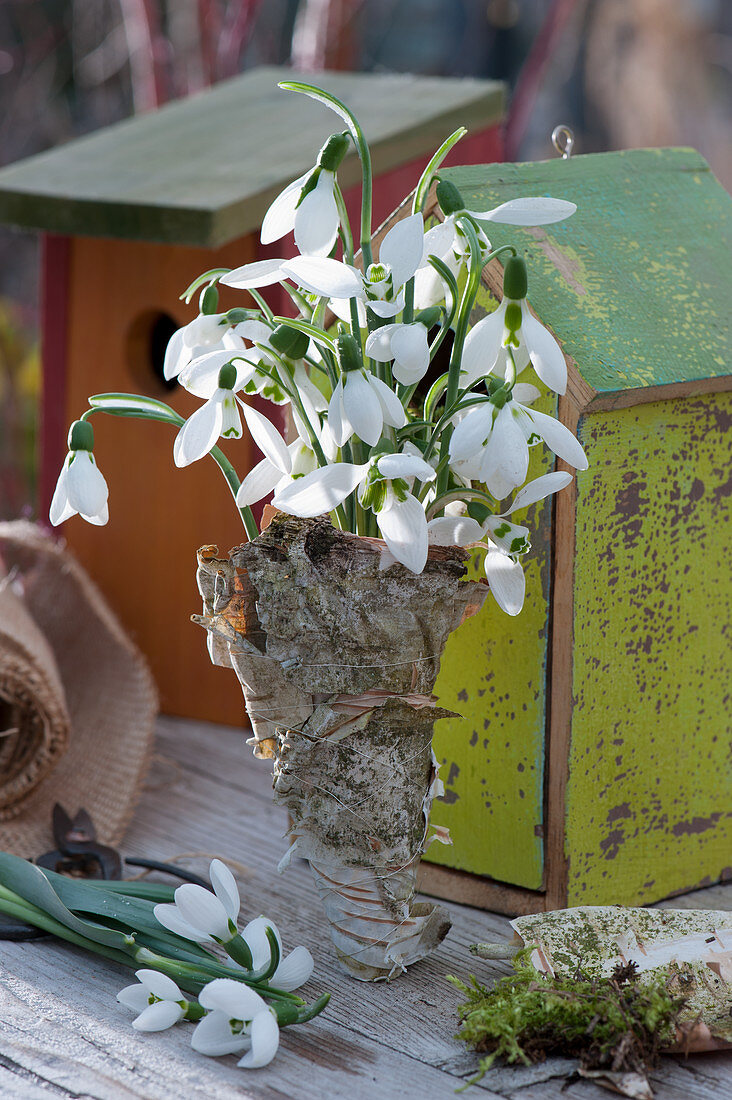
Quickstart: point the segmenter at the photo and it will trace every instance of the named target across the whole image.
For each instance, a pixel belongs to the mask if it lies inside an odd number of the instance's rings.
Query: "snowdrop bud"
[[[523,300],[527,294],[527,271],[525,262],[522,257],[515,256],[509,258],[505,265],[503,283],[503,289],[504,297],[514,300]]]
[[[221,389],[233,390],[237,379],[237,371],[235,366],[231,363],[226,363],[220,368],[218,376],[218,387]]]
[[[94,435],[92,426],[88,421],[78,420],[71,425],[68,437],[68,447],[70,451],[93,451],[94,439]]]
[[[415,318],[415,322],[422,324],[428,330],[438,324],[441,318],[442,313],[442,309],[436,305],[419,312]]]
[[[318,165],[327,171],[334,172],[338,169],[348,150],[349,144],[349,139],[347,134],[343,133],[337,133],[331,135],[320,150],[317,161]]]
[[[206,315],[211,315],[216,314],[218,310],[219,294],[217,287],[213,285],[208,285],[203,290],[199,299],[199,309],[201,314]]]
[[[436,193],[439,204],[442,210],[446,216],[459,212],[465,209],[464,201],[457,187],[449,181],[442,180],[437,184]]]
[[[306,354],[309,344],[309,337],[299,330],[285,324],[280,324],[273,331],[269,339],[270,345],[281,354],[295,360],[302,359]]]
[[[343,373],[361,369],[362,364],[361,361],[359,345],[355,338],[351,334],[343,333],[337,337],[336,341],[338,364]]]

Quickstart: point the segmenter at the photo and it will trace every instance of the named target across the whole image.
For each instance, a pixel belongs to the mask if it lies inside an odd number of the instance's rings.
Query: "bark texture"
[[[335,950],[345,969],[362,980],[390,978],[434,949],[450,928],[449,916],[437,905],[413,902],[419,858],[427,845],[430,803],[441,786],[432,749],[433,722],[449,713],[437,707],[432,692],[449,632],[481,607],[488,589],[483,584],[464,581],[466,553],[456,548],[434,548],[423,573],[417,576],[385,555],[383,543],[337,531],[326,519],[302,520],[280,514],[258,538],[220,558],[216,546],[199,550],[198,581],[205,613],[193,619],[207,628],[211,660],[234,669],[241,683],[252,728],[254,755],[273,758],[275,800],[288,808],[291,819],[291,850],[309,861],[330,923]]]

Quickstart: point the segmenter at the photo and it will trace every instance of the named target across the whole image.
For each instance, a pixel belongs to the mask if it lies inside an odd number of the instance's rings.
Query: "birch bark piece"
[[[399,564],[383,569],[382,543],[335,530],[327,519],[303,520],[281,515],[252,543],[235,548],[224,560],[213,546],[199,551],[198,585],[203,599],[203,615],[192,618],[207,629],[212,660],[237,672],[252,726],[254,753],[274,759],[274,798],[290,811],[292,849],[310,862],[330,926],[336,953],[344,969],[361,980],[390,979],[438,946],[451,926],[446,911],[433,903],[414,903],[417,865],[427,843],[430,805],[440,785],[431,743],[434,721],[449,714],[436,706],[432,694],[447,636],[469,615],[479,610],[488,591],[484,584],[464,581],[466,552],[456,548],[435,547],[422,574],[415,575]]]

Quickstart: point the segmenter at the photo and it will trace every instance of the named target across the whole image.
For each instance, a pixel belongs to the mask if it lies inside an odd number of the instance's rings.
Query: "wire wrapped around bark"
[[[337,954],[345,969],[363,981],[391,977],[430,952],[450,929],[449,916],[439,905],[414,902],[417,865],[426,845],[430,804],[440,784],[432,748],[433,721],[450,713],[437,707],[432,692],[449,633],[483,605],[487,586],[464,580],[466,553],[458,548],[434,547],[422,574],[416,575],[386,556],[383,543],[335,530],[326,519],[302,520],[280,515],[255,541],[233,549],[225,560],[214,546],[199,550],[198,581],[205,613],[193,619],[207,628],[212,661],[233,668],[241,683],[252,730],[255,756],[274,758],[274,799],[290,811],[292,850],[310,862],[329,922]]]

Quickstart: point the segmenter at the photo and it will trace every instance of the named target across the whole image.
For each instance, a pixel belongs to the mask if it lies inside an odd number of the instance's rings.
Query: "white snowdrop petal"
[[[247,264],[235,269],[221,278],[220,283],[238,289],[256,288],[271,285],[284,280],[285,276],[281,272],[282,265],[288,261],[282,258],[273,258]]]
[[[241,508],[256,503],[271,493],[282,478],[282,472],[265,457],[251,469],[242,481],[236,496],[236,505]]]
[[[217,389],[212,398],[199,408],[192,415],[181,427],[175,440],[173,451],[175,466],[184,467],[204,457],[215,444],[220,435],[223,417],[222,403],[225,392]]]
[[[289,474],[291,469],[291,458],[284,439],[271,422],[262,414],[250,405],[242,404],[242,410],[251,436],[265,457],[283,473]]]
[[[328,256],[337,238],[340,221],[333,188],[334,178],[332,172],[322,171],[315,188],[303,200],[295,212],[294,226],[295,240],[298,249],[303,255]]]
[[[230,935],[228,924],[228,916],[222,903],[215,895],[205,888],[194,884],[187,883],[175,890],[175,903],[183,919],[194,927],[221,939],[228,939]]]
[[[282,269],[285,274],[299,285],[312,293],[340,299],[364,296],[362,276],[355,268],[334,259],[324,257],[300,256],[286,262]]]
[[[428,256],[432,255],[443,260],[451,252],[455,236],[454,222],[452,218],[448,218],[427,231],[424,235],[423,242],[423,254],[421,262],[421,266],[427,263]]]
[[[184,1014],[184,1008],[180,1005],[168,1000],[160,1000],[146,1007],[142,1012],[131,1024],[137,1030],[151,1032],[164,1030],[172,1026],[181,1020]]]
[[[249,1039],[247,1033],[233,1034],[229,1022],[230,1016],[222,1011],[211,1011],[198,1022],[191,1038],[191,1047],[199,1053],[209,1056],[216,1057],[228,1054],[238,1054],[249,1047]]]
[[[169,977],[153,969],[142,969],[135,972],[136,976],[146,989],[155,996],[162,999],[175,1000],[183,1000],[183,995],[177,984]]]
[[[206,1009],[224,1013],[230,1018],[246,1021],[251,1020],[266,1007],[266,1003],[258,993],[245,983],[230,978],[220,978],[209,982],[203,989],[199,995],[199,1003]]]
[[[349,371],[345,377],[343,389],[343,407],[347,418],[357,436],[372,447],[377,443],[381,435],[384,418],[383,407],[375,388],[370,385],[372,378],[368,379],[360,370]]]
[[[208,352],[193,359],[187,367],[179,374],[178,382],[189,392],[203,400],[210,400],[218,388],[218,378],[221,367],[230,362],[234,361],[234,367],[239,368],[240,362],[234,360],[235,349],[224,348]]]
[[[251,1047],[238,1062],[238,1066],[245,1068],[260,1068],[270,1063],[277,1052],[279,1044],[279,1029],[277,1021],[271,1010],[267,1008],[256,1016],[252,1022],[250,1032]]]
[[[530,405],[542,395],[538,388],[528,383],[516,383],[513,388],[512,393],[513,399],[518,403],[524,406]]]
[[[524,302],[522,309],[522,321],[521,332],[531,362],[538,376],[550,389],[559,394],[565,394],[567,382],[567,371],[565,358],[558,343],[552,335],[531,313]]]
[[[521,565],[515,562],[509,557],[490,546],[485,558],[484,568],[490,589],[500,608],[509,615],[514,616],[520,612],[523,606],[525,591],[525,577]]]
[[[565,219],[574,213],[577,208],[575,203],[565,200],[539,196],[529,196],[510,200],[488,211],[468,211],[475,219],[514,225],[535,226],[557,222]]]
[[[190,352],[184,341],[184,329],[180,328],[173,335],[168,342],[165,353],[163,371],[166,380],[170,380],[177,376],[190,359]]]
[[[136,983],[122,989],[117,995],[116,1000],[126,1007],[139,1013],[143,1011],[149,1004],[149,995],[147,991],[141,984]]]
[[[353,433],[353,428],[343,408],[343,380],[341,376],[337,383],[328,406],[328,417],[326,421],[333,439],[337,447],[342,447]]]
[[[391,348],[392,337],[402,326],[398,324],[390,324],[379,327],[369,334],[366,341],[365,350],[367,356],[379,362],[388,362],[394,357]]]
[[[535,430],[553,452],[576,469],[583,470],[588,469],[588,461],[582,446],[572,432],[562,423],[550,416],[532,409],[525,411]]]
[[[404,295],[400,292],[394,300],[390,301],[375,299],[377,300],[369,300],[368,307],[373,313],[382,318],[387,318],[394,317],[398,314],[403,311],[405,303]]]
[[[302,189],[314,169],[311,168],[287,186],[274,200],[268,209],[264,217],[260,233],[260,240],[262,244],[269,244],[283,237],[293,229],[296,210]]]
[[[221,902],[231,920],[236,922],[240,908],[240,899],[239,890],[234,876],[228,866],[219,859],[212,859],[209,870],[209,875],[215,894]]]
[[[483,538],[484,534],[481,526],[474,518],[467,516],[445,516],[431,520],[428,524],[428,537],[430,544],[450,546],[450,545],[467,546],[479,541]]]
[[[513,413],[510,403],[500,410],[494,422],[493,428],[484,453],[484,462],[491,465],[512,487],[517,487],[525,481],[528,468],[529,454],[526,437],[519,421]]]
[[[308,981],[314,971],[314,960],[308,949],[303,946],[298,946],[281,961],[269,983],[274,987],[289,992],[296,990]]]
[[[57,481],[49,511],[49,518],[52,525],[56,526],[76,514],[76,510],[71,506],[68,500],[67,477],[70,455],[67,455]]]
[[[424,325],[420,323],[395,326],[397,330],[392,337],[391,344],[395,359],[401,367],[421,377],[427,370],[430,360],[429,355],[428,332]]]
[[[182,918],[176,904],[158,904],[154,906],[154,916],[162,926],[185,939],[201,943],[213,943],[212,939],[208,934],[201,931]]]
[[[421,213],[415,213],[399,222],[387,232],[380,247],[379,256],[381,263],[388,264],[391,269],[394,289],[400,288],[413,275],[422,261],[424,249],[424,221]]]
[[[266,934],[266,929],[271,928],[274,933],[281,950],[281,939],[276,925],[267,918],[261,916],[249,922],[241,933],[251,950],[254,969],[259,969],[270,961],[271,955],[269,940]]]
[[[371,389],[376,395],[380,405],[384,423],[397,428],[403,427],[406,423],[406,414],[400,400],[391,388],[385,382],[370,374],[366,380]]]
[[[106,525],[109,519],[108,503],[106,501],[99,512],[94,515],[82,516],[86,521],[93,525],[100,526]]]
[[[495,311],[478,321],[469,332],[466,338],[461,363],[461,383],[464,387],[471,386],[492,373],[498,359],[503,337],[507,303],[505,298]]]
[[[496,409],[490,402],[485,402],[469,409],[466,414],[455,427],[451,437],[449,451],[451,459],[457,462],[470,458],[483,447],[491,432]]]
[[[77,451],[67,470],[66,483],[69,504],[85,518],[97,515],[103,509],[108,497],[108,487],[102,474],[96,465],[92,453],[88,451]]]
[[[242,429],[241,418],[239,414],[237,402],[232,391],[228,391],[227,395],[221,402],[222,412],[221,435],[224,438],[241,438],[242,434]]]
[[[283,490],[277,492],[272,502],[275,507],[287,513],[305,518],[314,517],[331,511],[345,500],[356,488],[368,471],[369,464],[357,465],[346,463],[335,463],[316,470],[293,482]]]
[[[427,560],[428,546],[427,522],[422,504],[414,496],[408,494],[405,501],[400,501],[391,493],[390,500],[386,508],[377,514],[377,523],[389,550],[394,557],[414,573],[421,573]]]
[[[421,481],[431,481],[435,479],[436,475],[434,468],[427,463],[421,456],[408,453],[384,455],[377,460],[377,465],[380,473],[387,479],[416,477]]]
[[[558,471],[543,475],[533,480],[521,489],[516,495],[510,507],[502,515],[507,516],[519,509],[525,508],[566,487],[573,479],[572,475],[565,471]]]

